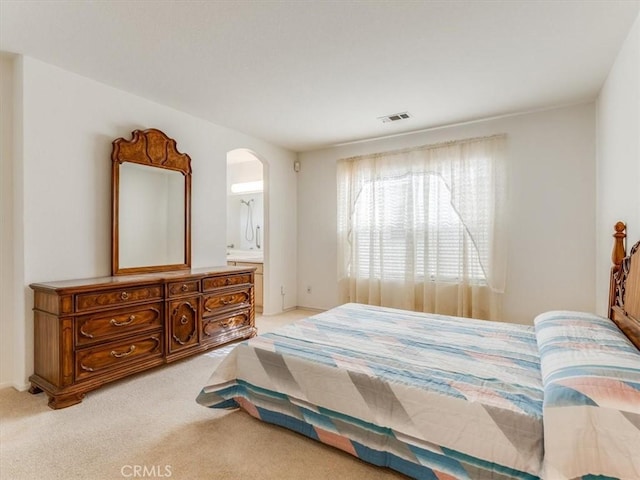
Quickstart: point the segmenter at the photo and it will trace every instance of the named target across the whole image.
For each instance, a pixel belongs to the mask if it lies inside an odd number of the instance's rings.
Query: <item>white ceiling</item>
[[[0,50],[29,56],[296,151],[468,121],[476,119],[585,101],[595,98],[640,9],[640,1],[559,0],[463,1],[326,1],[178,1],[0,0]],[[381,123],[376,117],[408,110],[413,118],[395,123]]]

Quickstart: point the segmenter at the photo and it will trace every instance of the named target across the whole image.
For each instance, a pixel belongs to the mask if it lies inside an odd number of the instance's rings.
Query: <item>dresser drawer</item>
[[[98,375],[113,369],[123,369],[128,365],[132,365],[140,361],[157,357],[161,360],[163,353],[163,338],[161,332],[139,336],[129,339],[87,348],[76,351],[75,360],[75,379],[79,380]]]
[[[163,302],[107,312],[101,312],[77,317],[75,328],[76,334],[76,345],[81,346],[116,338],[123,335],[158,329],[163,325]]]
[[[203,316],[209,316],[214,315],[220,311],[228,308],[243,307],[250,307],[251,301],[251,288],[221,294],[217,293],[203,296]]]
[[[151,285],[153,286],[124,288],[116,290],[106,290],[95,292],[76,294],[76,311],[79,312],[93,310],[111,306],[124,305],[142,301],[161,300],[163,297],[163,290],[162,285]]]
[[[174,297],[196,292],[196,294],[199,290],[199,281],[187,281],[183,282],[174,282],[168,284],[168,297]]]
[[[215,289],[229,286],[247,284],[251,283],[252,279],[252,274],[248,273],[242,273],[238,274],[234,274],[222,276],[210,277],[203,279],[203,291],[207,292]]]
[[[236,312],[231,315],[226,315],[207,318],[203,320],[202,326],[203,342],[210,342],[215,341],[217,337],[227,334],[244,327],[251,327],[250,308]]]

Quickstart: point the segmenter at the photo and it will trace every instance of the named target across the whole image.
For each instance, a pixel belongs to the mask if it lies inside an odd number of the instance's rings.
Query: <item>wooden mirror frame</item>
[[[176,141],[157,129],[136,130],[132,132],[132,139],[119,138],[113,141],[112,160],[112,275],[134,274],[191,269],[191,159],[187,154],[181,153],[177,150]],[[119,260],[120,247],[119,242],[119,216],[120,164],[128,162],[152,167],[177,171],[183,174],[185,179],[184,198],[184,262],[180,264],[172,264],[121,268]]]

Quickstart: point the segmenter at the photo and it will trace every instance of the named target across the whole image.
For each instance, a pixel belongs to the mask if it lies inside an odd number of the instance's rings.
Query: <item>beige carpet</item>
[[[240,411],[224,411],[202,407],[195,402],[195,398],[220,359],[222,352],[205,354],[169,365],[123,380],[89,393],[81,404],[59,410],[50,410],[45,394],[32,395],[9,388],[0,391],[0,479],[5,480],[60,480],[76,479],[91,480],[137,478],[242,480],[247,479],[372,479],[401,479],[406,477],[386,469],[371,466],[345,453],[279,427],[263,423]],[[298,310],[277,316],[257,318],[257,325],[261,333],[314,313]]]

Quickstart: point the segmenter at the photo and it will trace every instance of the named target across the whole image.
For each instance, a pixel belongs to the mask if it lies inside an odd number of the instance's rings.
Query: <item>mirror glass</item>
[[[185,178],[181,172],[132,163],[122,163],[119,167],[119,264],[120,268],[147,267],[159,265],[180,264],[184,262],[185,254],[184,244],[185,212]]]

